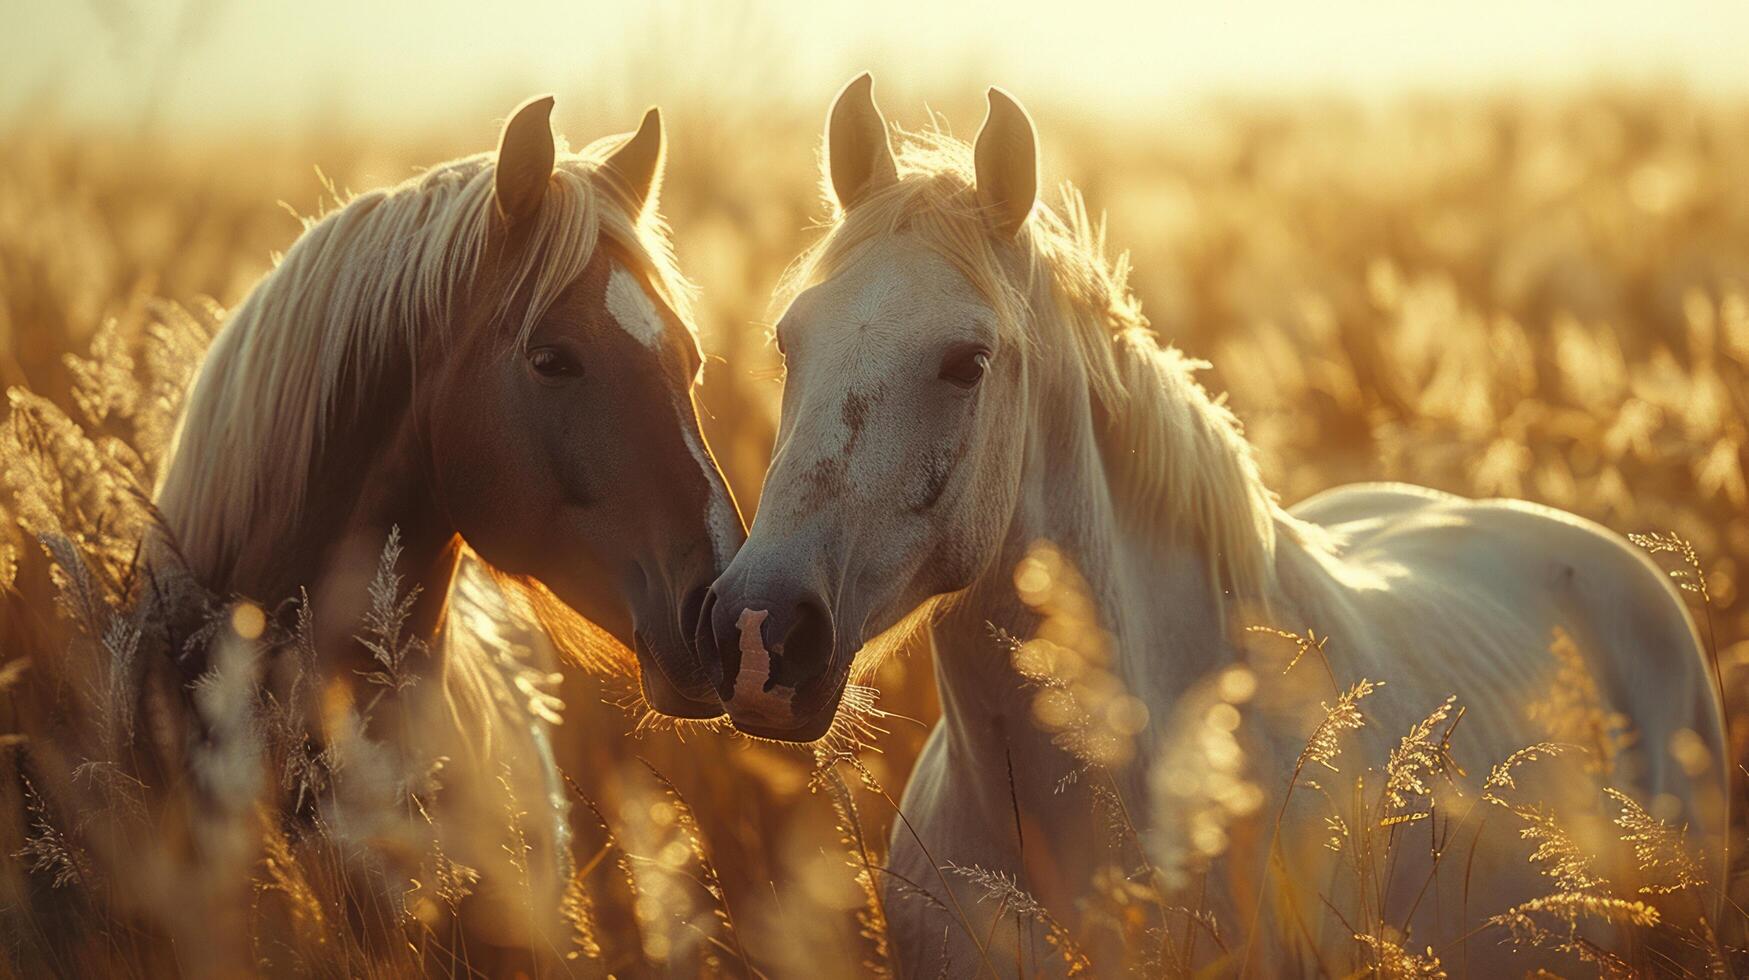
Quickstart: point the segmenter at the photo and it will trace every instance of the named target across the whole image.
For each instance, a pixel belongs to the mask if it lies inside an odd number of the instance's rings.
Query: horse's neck
[[[287,471],[270,475],[277,480],[309,479],[300,505],[248,516],[241,527],[225,527],[207,538],[222,543],[219,549],[184,556],[194,577],[213,592],[275,604],[307,591],[315,612],[319,650],[356,652],[355,635],[371,601],[370,587],[392,530],[397,530],[402,553],[394,571],[402,577],[401,591],[419,590],[406,627],[414,635],[433,639],[442,625],[461,547],[452,526],[436,503],[409,387],[389,381],[371,387],[374,404],[346,414],[357,421],[335,426],[306,476],[281,460],[256,456],[224,458],[200,442],[201,433],[188,433],[173,465],[199,467],[205,478],[218,480],[224,466],[285,466]],[[272,481],[235,480],[222,482],[246,486]]]
[[[318,618],[318,628],[335,632],[322,650],[349,650],[355,646],[349,642],[372,599],[370,584],[379,573],[391,533],[397,536],[401,551],[391,574],[401,576],[400,593],[418,592],[406,627],[410,634],[430,640],[441,630],[460,553],[460,540],[436,503],[410,410],[392,426],[388,439],[357,446],[340,445],[322,465],[325,479],[311,490],[328,501],[309,508],[305,519],[289,531],[288,546],[296,551]]]
[[[991,799],[1008,806],[1011,794],[1036,797],[1048,809],[1058,780],[1082,765],[1039,732],[1031,706],[1037,692],[1014,671],[1008,653],[990,637],[990,624],[1024,639],[1034,631],[1038,617],[1018,600],[1013,581],[1014,568],[1036,541],[1049,541],[1083,577],[1101,629],[1109,638],[1109,668],[1150,709],[1152,728],[1158,729],[1184,689],[1233,656],[1222,625],[1221,598],[1207,577],[1207,563],[1189,536],[1163,542],[1155,529],[1131,526],[1131,513],[1101,455],[1092,412],[1083,390],[1076,396],[1042,398],[1029,438],[1021,499],[1002,552],[935,629],[937,675],[950,743],[975,778],[994,779],[1003,785],[984,788]],[[1031,772],[1030,787],[1009,786],[1009,761],[1024,759]]]

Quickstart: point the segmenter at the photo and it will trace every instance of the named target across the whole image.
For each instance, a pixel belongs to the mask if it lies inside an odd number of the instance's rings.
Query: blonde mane
[[[228,319],[203,363],[183,416],[157,503],[181,556],[201,575],[225,580],[251,537],[290,526],[306,505],[306,484],[330,434],[351,421],[338,416],[374,385],[397,355],[416,361],[425,352],[442,350],[465,317],[468,287],[479,270],[495,215],[493,155],[483,154],[451,161],[395,187],[360,194],[305,226],[303,234]],[[529,241],[501,287],[507,309],[513,296],[527,295],[529,304],[515,331],[503,329],[505,349],[518,346],[563,290],[581,274],[604,235],[640,265],[662,297],[687,324],[691,288],[679,274],[654,205],[634,219],[609,192],[596,168],[625,137],[608,137],[575,154],[561,152]],[[504,308],[493,319],[496,328],[506,328]]]
[[[934,130],[901,134],[894,152],[899,180],[873,191],[851,211],[839,214],[825,236],[792,266],[780,295],[789,296],[840,271],[871,239],[901,231],[909,232],[952,264],[995,309],[1004,338],[1033,357],[1080,357],[1095,404],[1107,422],[1105,462],[1127,519],[1162,540],[1194,534],[1206,549],[1210,580],[1234,597],[1268,601],[1275,589],[1275,552],[1279,531],[1296,533],[1300,523],[1287,516],[1263,482],[1238,420],[1220,398],[1211,398],[1193,374],[1208,365],[1159,342],[1128,286],[1128,254],[1107,255],[1104,223],[1091,221],[1080,192],[1065,182],[1060,212],[1041,200],[1020,231],[1017,249],[996,242],[977,204],[972,148],[965,142]]]

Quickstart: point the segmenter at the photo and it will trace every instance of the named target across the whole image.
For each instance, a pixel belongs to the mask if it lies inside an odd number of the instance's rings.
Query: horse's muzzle
[[[706,661],[714,662],[714,654],[702,655],[694,643],[694,637],[686,633],[697,618],[709,589],[702,585],[693,590],[680,605],[678,616],[679,631],[678,636],[668,636],[666,642],[652,639],[641,630],[637,631],[635,649],[639,659],[641,688],[644,698],[656,712],[673,717],[689,719],[716,718],[724,713]]]
[[[713,588],[700,610],[697,643],[708,670],[712,670],[717,693],[736,727],[749,734],[786,741],[813,741],[831,726],[847,671],[833,669],[835,636],[831,614],[822,598],[804,591],[778,598],[745,598]]]
[[[695,670],[684,687],[670,676],[669,670],[648,651],[646,642],[640,637],[637,645],[640,663],[640,684],[643,697],[656,712],[672,717],[688,719],[706,719],[723,715],[723,709],[709,680],[701,673]]]

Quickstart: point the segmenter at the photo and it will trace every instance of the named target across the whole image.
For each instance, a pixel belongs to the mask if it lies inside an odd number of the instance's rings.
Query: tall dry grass
[[[375,621],[358,625],[384,653],[377,701],[337,705],[297,667],[311,657],[296,613],[236,604],[184,582],[140,581],[133,557],[183,386],[213,326],[300,228],[275,202],[307,214],[343,188],[368,188],[488,141],[482,125],[385,145],[360,132],[304,141],[238,136],[193,143],[12,123],[0,161],[0,380],[14,389],[4,434],[6,620],[0,623],[0,940],[5,970],[21,975],[232,973],[396,975],[419,971],[852,975],[886,968],[885,901],[931,899],[885,876],[884,842],[907,829],[893,802],[938,710],[924,653],[883,666],[871,744],[809,753],[698,731],[643,730],[620,709],[624,680],[566,678],[556,749],[570,788],[572,878],[541,949],[485,944],[462,926],[480,871],[445,851],[439,804],[455,773],[358,734],[425,656],[396,635],[393,561],[379,580]],[[1336,103],[1225,103],[1168,122],[1088,115],[1025,92],[1042,128],[1047,173],[1077,181],[1135,257],[1135,286],[1158,330],[1216,365],[1211,383],[1230,392],[1272,484],[1290,501],[1356,478],[1402,478],[1467,494],[1527,496],[1637,533],[1689,590],[1730,702],[1733,761],[1749,756],[1749,606],[1740,595],[1748,557],[1749,109],[1664,90],[1410,101],[1383,108]],[[1149,785],[1167,820],[1149,831],[1105,774],[1134,736],[1068,591],[1033,596],[1066,625],[1048,641],[1015,640],[1016,669],[1040,685],[1041,718],[1083,762],[1111,855],[1098,898],[1072,918],[1038,905],[1021,884],[989,869],[941,865],[940,876],[978,885],[981,909],[938,909],[952,929],[991,909],[1047,940],[1055,959],[1019,964],[1026,973],[1234,971],[1274,929],[1292,940],[1328,888],[1273,871],[1292,840],[1332,850],[1361,912],[1344,943],[1304,952],[1308,972],[1463,973],[1463,949],[1427,949],[1367,889],[1399,848],[1447,839],[1454,867],[1483,821],[1510,821],[1550,884],[1545,899],[1498,911],[1482,941],[1557,949],[1581,972],[1651,969],[1741,973],[1742,913],[1704,921],[1680,904],[1720,886],[1648,802],[1604,796],[1587,822],[1539,808],[1536,785],[1550,767],[1600,765],[1630,733],[1572,684],[1552,684],[1544,709],[1558,730],[1454,795],[1446,743],[1464,738],[1462,704],[1440,704],[1375,758],[1354,741],[1389,677],[1318,695],[1290,795],[1318,803],[1310,826],[1263,807],[1245,764],[1247,720],[1283,670],[1323,672],[1324,637],[1255,636],[1284,661],[1206,680],[1164,754],[1219,779]],[[674,138],[664,201],[685,269],[701,283],[709,435],[745,505],[755,507],[779,396],[766,299],[816,216],[816,105],[755,113],[666,105]],[[1260,922],[1217,920],[1198,899],[1211,858],[1252,854]],[[533,805],[506,791],[503,823],[517,840]],[[1088,666],[1059,684],[1048,669],[1071,655]],[[978,118],[969,101],[945,105],[962,129]],[[923,112],[890,102],[896,122],[924,125]],[[510,848],[509,867],[526,866],[532,846]]]

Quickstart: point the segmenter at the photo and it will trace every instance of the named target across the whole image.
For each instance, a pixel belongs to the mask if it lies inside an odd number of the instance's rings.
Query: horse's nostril
[[[833,630],[830,616],[818,600],[810,596],[799,601],[788,630],[778,643],[782,654],[774,662],[766,690],[778,685],[798,688],[825,672],[833,654]]]

